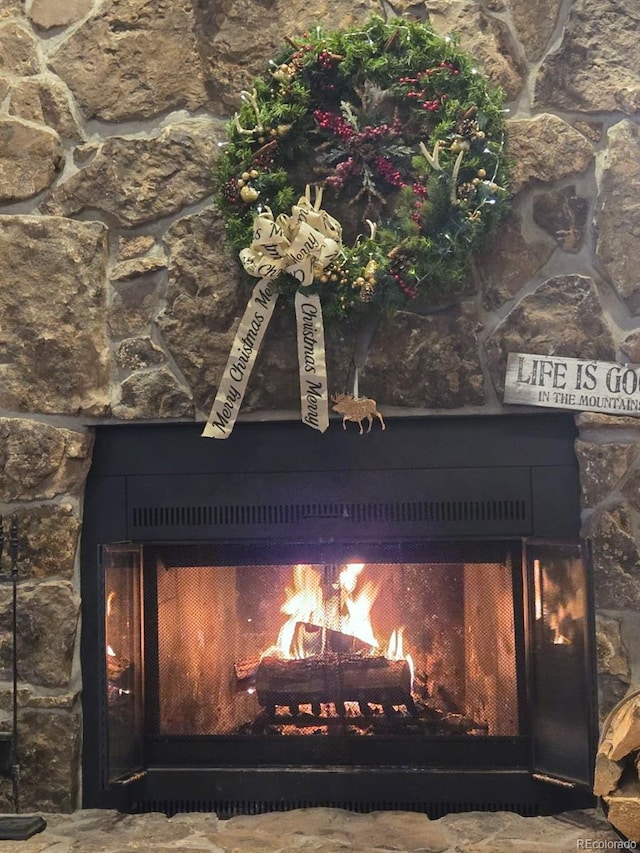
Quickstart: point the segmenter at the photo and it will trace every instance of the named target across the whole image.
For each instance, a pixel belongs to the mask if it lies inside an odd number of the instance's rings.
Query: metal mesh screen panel
[[[203,565],[162,568],[157,573],[159,734],[164,735],[373,734],[489,736],[518,734],[518,710],[512,569],[507,562],[316,564],[222,566]]]

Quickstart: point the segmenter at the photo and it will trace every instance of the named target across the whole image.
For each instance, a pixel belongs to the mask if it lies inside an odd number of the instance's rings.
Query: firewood
[[[332,652],[343,654],[353,654],[358,652],[375,653],[375,648],[364,641],[352,635],[336,630],[307,622],[297,622],[294,631],[294,644],[303,650],[306,658]]]
[[[357,637],[335,630],[326,628],[310,623],[297,622],[294,631],[294,641],[306,652],[306,656],[318,655],[324,652],[333,652],[341,654],[347,654],[364,653],[371,654],[375,652],[375,648]],[[243,689],[254,684],[257,670],[260,663],[260,658],[256,657],[235,662],[233,666],[237,689]]]
[[[260,662],[260,658],[253,658],[234,663],[234,671],[237,681],[241,682],[254,679]]]
[[[109,655],[107,658],[107,676],[110,681],[114,681],[121,677],[131,666],[131,662],[127,659],[116,655]]]
[[[596,757],[593,792],[596,796],[604,796],[613,792],[616,788],[624,769],[624,763],[610,760],[605,754],[598,752]]]
[[[383,657],[367,657],[326,655],[299,660],[284,660],[273,658],[266,658],[261,661],[256,674],[256,688],[258,701],[263,707],[274,706],[294,706],[298,704],[319,703],[368,702],[386,705],[412,705],[410,668],[407,662],[390,660]]]
[[[640,842],[640,781],[636,778],[627,780],[615,793],[605,796],[604,800],[608,806],[607,817],[611,824],[626,837],[629,841]]]
[[[618,712],[611,722],[606,739],[607,746],[606,757],[613,761],[619,761],[631,752],[640,748],[640,696],[636,696],[634,700],[625,704]]]

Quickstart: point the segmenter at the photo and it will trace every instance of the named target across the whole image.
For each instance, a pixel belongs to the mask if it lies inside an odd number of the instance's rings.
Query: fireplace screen
[[[358,735],[445,736],[511,736],[520,734],[514,600],[521,579],[513,569],[511,551],[505,545],[492,548],[488,558],[448,554],[441,543],[437,555],[423,556],[420,561],[393,562],[350,558],[340,562],[217,565],[213,551],[201,546],[147,546],[144,551],[146,629],[145,636],[149,722],[158,736]],[[110,638],[118,635],[132,605],[116,590],[120,575],[107,567],[106,584],[109,688],[112,710],[131,698],[118,690],[132,660],[130,644],[117,649]]]
[[[245,810],[324,805],[364,808],[428,808],[432,814],[458,808],[514,808],[529,813],[577,807],[578,792],[588,788],[595,749],[593,620],[587,550],[579,540],[579,490],[573,417],[397,419],[397,440],[373,445],[339,432],[320,440],[292,423],[239,424],[229,442],[201,442],[198,424],[101,428],[87,493],[82,551],[83,778],[84,806],[167,812],[202,809],[231,815]]]

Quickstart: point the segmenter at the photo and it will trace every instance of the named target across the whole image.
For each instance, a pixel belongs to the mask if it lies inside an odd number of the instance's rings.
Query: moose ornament
[[[332,410],[343,415],[343,429],[346,429],[346,425],[347,421],[352,421],[358,423],[359,427],[359,434],[363,435],[363,420],[368,419],[368,424],[367,433],[371,431],[374,416],[378,418],[381,424],[382,430],[386,429],[385,423],[381,414],[378,410],[376,401],[370,398],[358,397],[348,393],[338,393],[331,396],[331,399],[334,404]]]

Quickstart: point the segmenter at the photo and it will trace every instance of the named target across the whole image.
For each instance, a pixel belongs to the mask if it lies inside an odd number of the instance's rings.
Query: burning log
[[[346,702],[382,704],[386,709],[396,705],[405,705],[412,713],[415,708],[411,694],[411,670],[406,660],[390,660],[384,657],[341,656],[336,653],[298,660],[285,660],[274,658],[266,658],[261,661],[256,674],[256,687],[258,702],[264,707],[287,706],[292,707],[303,704],[334,703],[338,709]]]
[[[131,667],[131,662],[127,659],[115,654],[107,656],[107,676],[109,681],[116,681],[122,677]]]
[[[255,684],[255,676],[261,659],[256,657],[234,663],[234,672],[236,680],[236,690],[244,690]]]
[[[338,630],[333,629],[307,622],[298,622],[295,627],[293,637],[294,647],[305,657],[312,657],[333,652],[344,655],[353,654],[360,652],[364,652],[368,654],[375,654],[375,647],[356,637]]]
[[[339,631],[310,623],[297,622],[293,634],[293,644],[300,654],[307,658],[318,656],[331,652],[344,655],[361,653],[375,654],[375,647],[356,637]],[[233,665],[236,682],[236,690],[241,691],[254,686],[257,671],[260,664],[260,658],[256,657],[238,661]]]

